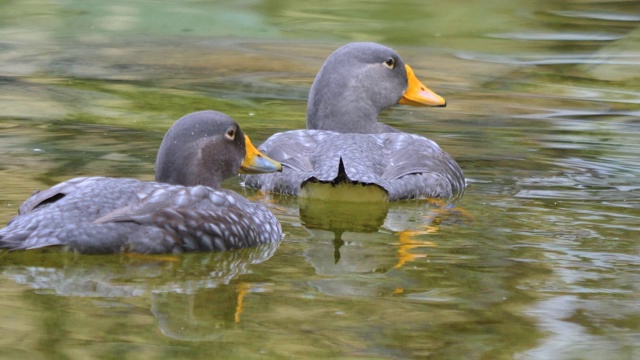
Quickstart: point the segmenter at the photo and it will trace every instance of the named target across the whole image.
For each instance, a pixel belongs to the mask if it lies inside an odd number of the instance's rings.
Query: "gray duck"
[[[234,120],[222,113],[214,111],[201,111],[186,115],[175,122],[164,137],[157,154],[155,183],[129,178],[88,177],[76,178],[35,193],[20,206],[19,213],[0,232],[0,249],[24,250],[55,246],[74,252],[95,254],[124,252],[141,253],[178,253],[192,251],[220,251],[279,241],[282,237],[281,227],[275,216],[261,204],[251,202],[233,191],[222,189],[222,181],[241,172],[248,173],[263,173],[281,171],[281,165],[258,152]]]
[[[327,58],[316,77],[310,90],[307,108],[307,129],[290,131],[274,134],[259,147],[260,151],[283,164],[283,172],[260,176],[245,176],[245,185],[266,191],[310,198],[333,199],[360,201],[364,199],[390,201],[417,198],[458,199],[465,190],[465,178],[456,161],[433,141],[424,137],[402,132],[377,120],[379,112],[397,104],[445,107],[447,102],[419,81],[412,70],[393,49],[374,43],[350,43],[338,49]],[[338,185],[346,185],[348,192]]]

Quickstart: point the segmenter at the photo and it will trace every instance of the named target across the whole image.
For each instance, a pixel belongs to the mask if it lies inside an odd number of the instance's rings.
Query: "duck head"
[[[395,130],[377,121],[378,113],[398,103],[413,106],[431,106],[442,107],[446,106],[446,101],[419,81],[410,66],[404,63],[401,57],[392,49],[376,43],[359,42],[348,44],[338,49],[328,57],[316,77],[310,91],[307,110],[307,129],[329,130],[347,133],[377,133],[393,131]]]
[[[156,161],[156,181],[187,186],[203,185],[219,189],[223,180],[236,175],[240,172],[255,174],[282,171],[282,165],[261,153],[255,148],[236,122],[225,114],[215,111],[208,110],[189,114],[176,121],[166,134],[159,149]]]

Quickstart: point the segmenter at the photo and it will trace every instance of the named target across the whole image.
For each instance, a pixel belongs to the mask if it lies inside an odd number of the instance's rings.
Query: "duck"
[[[0,250],[27,250],[54,247],[77,253],[90,254],[128,253],[149,254],[171,254],[196,251],[222,251],[281,241],[282,229],[276,217],[262,204],[251,202],[233,191],[222,188],[222,181],[239,173],[257,174],[281,171],[282,165],[259,152],[232,118],[220,112],[206,109],[183,116],[173,124],[163,138],[156,157],[154,183],[131,178],[81,177],[63,182],[43,191],[37,191],[20,206],[18,214],[0,232]]]
[[[293,130],[274,134],[259,147],[260,151],[283,164],[283,171],[262,176],[247,175],[244,180],[246,186],[264,191],[315,199],[350,201],[393,201],[421,198],[437,199],[451,202],[461,198],[466,186],[463,172],[453,157],[439,147],[437,143],[422,136],[406,133],[378,121],[379,113],[397,104],[415,106],[446,107],[446,100],[423,84],[395,50],[383,45],[369,42],[356,42],[344,45],[333,52],[322,65],[310,89],[307,106],[307,129]]]

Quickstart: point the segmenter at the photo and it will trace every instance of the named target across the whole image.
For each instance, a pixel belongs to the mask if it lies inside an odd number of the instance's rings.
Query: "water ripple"
[[[550,13],[555,15],[567,17],[578,18],[591,19],[602,20],[625,21],[631,22],[640,21],[640,14],[617,13],[615,12],[602,12],[580,11],[550,11]]]
[[[547,33],[523,32],[514,32],[510,33],[492,33],[485,35],[492,38],[520,40],[547,41],[609,41],[618,40],[624,38],[624,35],[601,32],[565,32],[555,33],[551,32]]]
[[[496,55],[477,53],[461,52],[456,54],[457,57],[466,60],[490,62],[511,65],[562,65],[569,64],[620,65],[640,66],[640,52],[614,53],[609,53],[606,58],[596,57],[591,54],[568,54],[546,55],[525,54],[509,56],[501,55]]]

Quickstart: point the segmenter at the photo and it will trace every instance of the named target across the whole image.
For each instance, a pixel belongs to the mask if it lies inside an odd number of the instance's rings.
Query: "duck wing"
[[[376,185],[384,189],[391,201],[402,199],[426,197],[445,198],[455,198],[462,194],[465,185],[462,171],[451,156],[446,153],[433,141],[417,135],[401,133],[364,134],[340,133],[317,130],[295,130],[273,135],[259,149],[283,164],[284,169],[282,173],[246,177],[245,185],[271,192],[299,195],[300,189],[310,182],[335,183],[343,181],[368,185]]]
[[[89,184],[95,183],[99,177],[79,177],[58,184],[48,189],[35,191],[19,208],[19,214],[26,214],[31,212],[40,207],[57,202],[66,196]]]
[[[112,253],[116,252],[161,253],[192,251],[215,251],[252,246],[260,243],[280,241],[282,234],[281,227],[274,215],[261,204],[253,203],[230,191],[218,190],[203,186],[188,187],[151,182],[143,182],[133,179],[95,178],[80,178],[71,180],[35,194],[21,206],[20,214],[10,221],[6,228],[0,229],[0,248],[15,250],[35,249],[50,246],[65,246],[74,251],[85,253]]]
[[[402,133],[394,134],[375,135],[383,139],[383,144],[385,164],[385,168],[380,176],[389,182],[386,188],[389,192],[390,200],[394,200],[425,197],[442,198],[459,198],[464,191],[466,185],[462,171],[452,156],[441,149],[434,141],[418,135]]]
[[[111,246],[119,236],[111,229],[104,229],[100,230],[86,225],[96,218],[139,199],[136,192],[140,190],[140,181],[133,179],[118,179],[99,177],[85,177],[70,180],[59,184],[49,189],[41,191],[35,193],[20,206],[19,214],[9,221],[5,228],[0,229],[0,248],[13,249],[32,249],[58,245],[83,244],[82,238],[88,238],[87,242],[99,242],[101,247]]]
[[[262,243],[279,241],[281,237],[281,229],[278,221],[264,206],[251,202],[232,192],[223,190],[217,190],[204,186],[184,187],[183,186],[159,186],[138,202],[117,209],[95,220],[93,224],[124,223],[134,223],[144,227],[146,232],[160,233],[161,239],[148,236],[132,237],[129,242],[130,251],[148,253],[167,252],[167,245],[173,251],[221,251],[252,246]]]
[[[249,175],[245,176],[245,185],[249,187],[259,189],[270,192],[282,193],[292,195],[298,195],[301,183],[310,177],[314,175],[314,166],[312,158],[318,147],[326,138],[335,133],[327,131],[311,130],[294,130],[275,134],[265,141],[259,148],[259,150],[278,162],[282,163],[283,169],[282,173],[276,173],[256,175]]]

